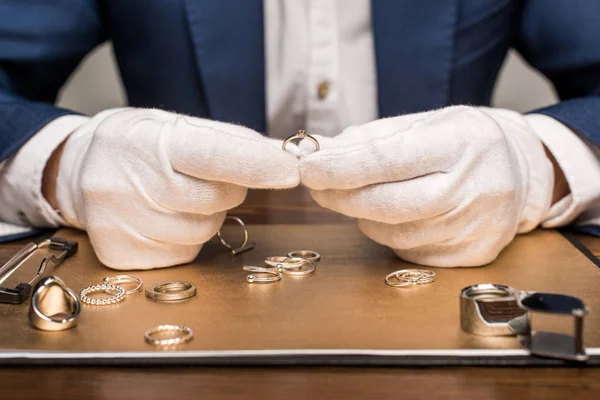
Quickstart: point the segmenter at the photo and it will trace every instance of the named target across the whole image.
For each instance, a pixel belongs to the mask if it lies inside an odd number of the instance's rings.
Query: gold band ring
[[[321,259],[321,255],[318,253],[311,250],[296,250],[298,251],[293,251],[286,254],[290,257],[296,257],[305,259],[317,262]]]
[[[303,276],[308,275],[316,271],[316,264],[314,261],[307,259],[303,259],[300,268],[293,268],[285,267],[281,268],[281,272],[287,275],[296,276]],[[305,264],[309,264],[309,267],[307,269],[303,269]]]
[[[144,337],[145,341],[149,344],[157,346],[172,346],[182,344],[190,341],[193,337],[193,332],[191,328],[186,326],[172,325],[160,325],[150,329],[145,332]],[[167,332],[171,333],[177,333],[181,336],[165,339],[157,339],[153,338],[154,335]]]
[[[151,286],[146,288],[145,292],[145,296],[153,300],[162,301],[176,301],[190,298],[196,295],[196,288],[193,284],[183,281],[169,281],[165,282],[160,282],[152,284]]]
[[[122,287],[123,285],[130,284],[137,285],[132,289],[126,290],[125,294],[128,295],[138,292],[142,291],[142,285],[143,285],[142,281],[139,277],[132,275],[116,275],[118,276],[106,277],[102,280],[106,284],[111,284]]]

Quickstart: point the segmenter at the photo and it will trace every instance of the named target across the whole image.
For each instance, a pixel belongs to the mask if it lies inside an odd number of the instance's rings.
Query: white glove
[[[299,185],[298,160],[294,155],[282,150],[280,141],[265,138],[253,130],[240,126],[185,116],[154,109],[115,109],[100,113],[80,128],[68,139],[61,160],[57,184],[57,199],[64,219],[72,226],[87,230],[92,244],[100,261],[110,267],[120,269],[147,269],[174,265],[189,262],[194,259],[204,243],[214,236],[223,223],[227,210],[242,203],[249,188],[289,188]]]
[[[457,106],[429,112],[379,120],[360,126],[349,128],[335,138],[317,138],[322,146],[320,151],[302,156],[300,167],[302,182],[311,189],[311,196],[322,206],[358,219],[359,228],[370,238],[393,249],[401,258],[416,263],[437,266],[477,266],[492,262],[516,234],[533,230],[544,218],[550,208],[554,177],[552,165],[545,154],[544,147],[524,116],[509,110]],[[300,146],[301,150],[311,146],[306,140]]]

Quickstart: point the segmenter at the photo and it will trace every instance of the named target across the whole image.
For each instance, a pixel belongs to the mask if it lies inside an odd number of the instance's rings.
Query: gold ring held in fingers
[[[293,251],[288,253],[289,258],[290,257],[296,257],[305,259],[317,262],[321,259],[321,255],[318,253],[311,250],[296,250],[298,251]]]
[[[176,301],[190,298],[196,295],[196,287],[191,283],[183,281],[167,281],[165,282],[161,282],[155,283],[146,288],[145,293],[148,298],[159,301]]]
[[[298,139],[302,140],[303,139],[307,139],[311,141],[314,145],[317,151],[321,150],[320,149],[320,145],[318,141],[312,136],[307,134],[305,130],[299,130],[297,133],[285,139],[285,140],[282,145],[282,148],[285,152],[287,144],[293,141]]]
[[[125,294],[128,295],[138,292],[142,291],[142,285],[143,285],[142,281],[139,277],[132,275],[116,275],[118,276],[106,277],[102,280],[106,284],[112,284],[116,286],[131,285],[135,285],[134,289],[126,290]]]
[[[150,329],[145,332],[144,337],[145,341],[149,344],[157,346],[172,346],[182,344],[190,341],[193,337],[193,332],[191,328],[186,326],[172,325],[160,325]],[[153,336],[164,333],[176,333],[178,336],[165,339],[154,338]]]

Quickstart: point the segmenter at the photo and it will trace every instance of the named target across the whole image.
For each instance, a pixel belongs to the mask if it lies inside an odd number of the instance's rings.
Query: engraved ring
[[[301,268],[304,262],[304,259],[299,257],[291,257],[275,256],[265,257],[265,264],[270,265],[268,266],[279,268],[277,269],[290,268]]]
[[[288,253],[289,258],[290,257],[297,257],[313,261],[319,261],[321,259],[321,255],[318,253],[311,250],[296,250],[298,251],[293,251]]]
[[[165,282],[161,282],[155,283],[146,288],[145,292],[145,296],[153,300],[162,301],[176,301],[190,298],[196,295],[196,288],[193,284],[183,281],[169,281]]]

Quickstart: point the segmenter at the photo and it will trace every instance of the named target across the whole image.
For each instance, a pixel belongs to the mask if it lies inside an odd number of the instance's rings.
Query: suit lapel
[[[449,101],[451,62],[458,0],[407,0],[403,1],[393,0],[372,0],[372,13],[378,81],[378,103],[380,116],[384,117],[420,111],[445,106]]]
[[[265,132],[265,89],[263,11],[262,0],[185,0],[186,11],[195,52],[196,60],[206,96],[210,118],[218,120],[238,123],[262,132]]]

